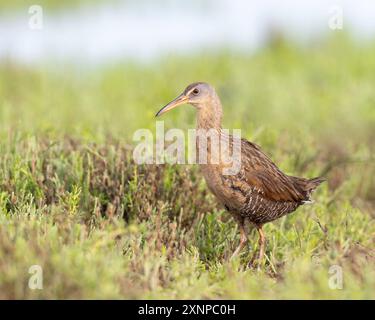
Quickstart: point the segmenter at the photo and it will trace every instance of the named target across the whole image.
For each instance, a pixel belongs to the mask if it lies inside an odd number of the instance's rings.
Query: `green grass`
[[[72,67],[35,69],[10,63],[0,65],[0,298],[254,298],[375,299],[375,181],[374,144],[375,130],[375,43],[360,48],[346,38],[327,40],[318,46],[303,49],[287,43],[275,43],[253,56],[238,53],[222,52],[186,57],[172,57],[147,65],[124,63],[93,70],[76,70]],[[164,104],[176,96],[188,83],[199,80],[208,81],[216,87],[224,106],[224,126],[230,128],[241,128],[243,136],[259,144],[287,173],[309,177],[322,174],[329,180],[315,192],[315,204],[299,209],[294,213],[264,227],[268,240],[265,262],[259,271],[248,264],[257,244],[257,233],[251,230],[249,245],[238,260],[230,262],[228,258],[239,241],[238,230],[234,222],[209,193],[197,166],[136,166],[132,160],[132,133],[139,128],[155,128],[154,113]],[[194,109],[184,105],[164,117],[166,129],[175,127],[187,130],[195,125]],[[40,265],[43,269],[43,290],[30,290],[28,286],[30,265]],[[343,269],[343,290],[329,289],[329,268],[336,265]]]

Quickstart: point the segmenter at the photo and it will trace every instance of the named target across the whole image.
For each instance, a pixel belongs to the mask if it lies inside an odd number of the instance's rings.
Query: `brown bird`
[[[204,177],[209,188],[218,199],[233,216],[238,223],[241,235],[239,245],[233,254],[232,258],[239,254],[248,240],[245,225],[246,220],[250,221],[259,232],[259,250],[258,263],[263,257],[266,238],[261,227],[266,223],[277,219],[296,210],[301,205],[311,202],[311,194],[324,179],[319,177],[310,179],[295,177],[284,174],[257,145],[244,139],[239,140],[240,152],[240,164],[238,172],[234,174],[224,174],[222,169],[229,166],[221,160],[217,162],[212,161],[213,149],[210,143],[203,145],[197,137],[197,153],[202,152],[201,147],[206,148],[208,163],[200,164]],[[179,96],[161,109],[156,115],[156,117],[182,104],[190,104],[197,109],[197,130],[212,130],[222,138],[229,138],[229,148],[233,153],[234,139],[221,128],[222,116],[222,106],[220,100],[213,87],[203,82],[198,82],[189,85]]]

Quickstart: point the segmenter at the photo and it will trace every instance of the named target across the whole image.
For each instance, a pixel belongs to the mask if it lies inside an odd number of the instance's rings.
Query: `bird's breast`
[[[227,182],[227,179],[223,178],[225,177],[222,172],[222,165],[202,164],[200,167],[203,175],[206,181],[208,187],[212,193],[216,196],[220,203],[227,207],[231,211],[237,211],[243,204],[246,201],[244,197],[233,189]]]

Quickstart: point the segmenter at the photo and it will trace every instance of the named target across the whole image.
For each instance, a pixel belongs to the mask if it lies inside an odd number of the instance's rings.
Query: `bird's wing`
[[[240,179],[244,188],[254,188],[266,198],[275,201],[289,201],[298,202],[306,200],[306,193],[297,182],[296,178],[284,174],[261,150],[258,146],[248,141],[244,140],[242,142],[242,166],[240,174],[241,175]]]

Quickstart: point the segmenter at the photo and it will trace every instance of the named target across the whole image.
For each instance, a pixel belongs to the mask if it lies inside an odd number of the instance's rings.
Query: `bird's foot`
[[[259,272],[261,269],[264,264],[264,255],[261,255],[259,251],[259,253],[255,252],[252,257],[249,263],[249,267],[253,269],[257,269]]]
[[[246,231],[243,223],[241,223],[240,226],[240,234],[241,232],[240,242],[238,246],[231,256],[230,260],[232,260],[237,257],[246,244],[248,240],[247,237]]]
[[[239,256],[240,251],[241,251],[243,246],[238,246],[240,247],[236,247],[238,248],[234,251],[229,260],[232,261]]]

